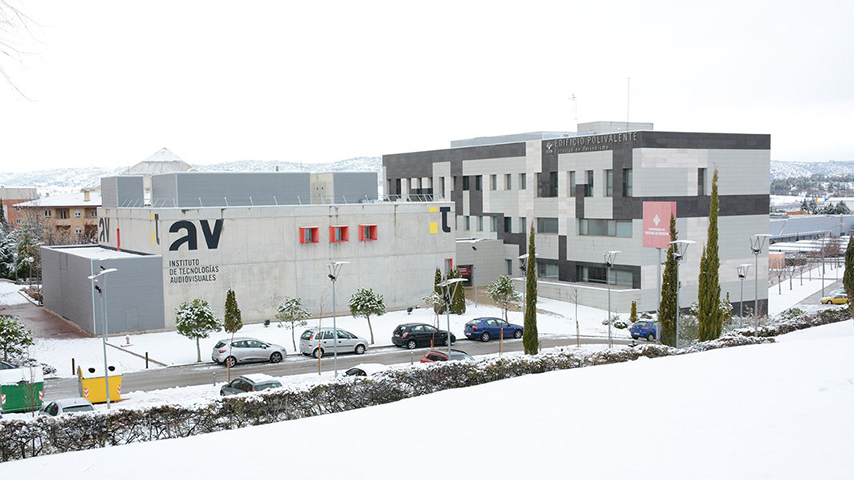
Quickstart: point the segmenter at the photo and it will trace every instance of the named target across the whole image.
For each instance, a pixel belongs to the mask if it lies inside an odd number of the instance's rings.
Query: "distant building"
[[[97,231],[97,210],[101,205],[101,197],[100,193],[84,189],[79,192],[45,197],[21,203],[15,205],[16,214],[15,225],[22,226],[28,219],[39,222],[47,227],[48,243],[56,244],[73,243],[87,243],[95,238]]]
[[[7,222],[13,225],[17,224],[18,214],[18,210],[12,207],[18,204],[38,198],[37,188],[28,187],[0,187],[0,208],[2,208],[4,216]]]
[[[152,175],[180,172],[187,172],[194,171],[193,167],[166,148],[162,148],[142,161],[130,167],[122,175],[142,175],[144,190],[147,195],[151,190],[151,179]]]

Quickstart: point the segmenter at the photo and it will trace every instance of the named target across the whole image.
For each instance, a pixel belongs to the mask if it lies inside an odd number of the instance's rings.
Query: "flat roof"
[[[97,246],[73,246],[69,247],[45,247],[69,253],[82,257],[99,260],[99,259],[116,258],[136,258],[144,255],[133,253],[118,251]]]

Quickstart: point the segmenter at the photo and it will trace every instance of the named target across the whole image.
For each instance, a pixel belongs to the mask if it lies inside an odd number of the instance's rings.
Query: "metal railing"
[[[174,198],[126,199],[117,208],[141,208],[145,207],[158,208],[196,208],[250,206],[278,206],[301,205],[324,205],[411,202],[430,202],[437,201],[432,194],[410,194],[408,195],[384,195],[374,199],[370,198],[366,195],[359,197],[340,195],[331,196],[315,195],[307,199],[298,195],[278,196],[258,196],[236,197],[231,196],[213,197],[184,197]]]

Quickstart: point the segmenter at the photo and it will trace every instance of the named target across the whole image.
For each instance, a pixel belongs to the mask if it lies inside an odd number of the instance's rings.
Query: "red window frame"
[[[310,244],[319,243],[319,227],[299,227],[299,244]],[[311,234],[311,240],[307,242],[305,239],[305,232],[310,230]]]
[[[335,225],[329,227],[329,243],[341,243],[349,241],[349,226],[345,225]],[[335,239],[337,238],[336,231],[341,231],[341,236],[340,234],[341,239],[339,240]]]
[[[378,237],[377,225],[373,224],[359,224],[359,241],[377,241]],[[368,232],[368,236],[365,236],[366,229]]]

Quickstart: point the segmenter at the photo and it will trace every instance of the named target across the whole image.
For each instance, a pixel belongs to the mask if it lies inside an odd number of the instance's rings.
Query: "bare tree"
[[[790,292],[793,288],[793,278],[799,266],[793,261],[789,261],[795,259],[787,259],[784,269],[785,273],[789,280]]]
[[[782,294],[781,288],[782,282],[786,277],[786,266],[778,266],[773,268],[769,269],[770,273],[777,278],[778,291],[778,295]]]
[[[6,62],[13,62],[22,63],[24,56],[28,54],[26,45],[35,39],[31,28],[37,24],[32,19],[7,0],[0,0],[0,74],[13,90],[23,97],[29,99],[14,82],[9,73]]]

